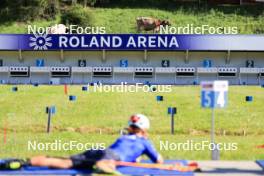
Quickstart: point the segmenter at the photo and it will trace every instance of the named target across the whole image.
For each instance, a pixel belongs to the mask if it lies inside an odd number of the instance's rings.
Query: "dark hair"
[[[128,130],[130,134],[131,133],[138,133],[142,131],[140,128],[135,125],[131,124],[133,125],[130,125]]]

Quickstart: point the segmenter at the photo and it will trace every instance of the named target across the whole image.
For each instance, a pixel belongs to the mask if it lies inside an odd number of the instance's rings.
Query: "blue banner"
[[[69,34],[61,35],[41,35],[19,34],[0,34],[0,50],[76,50],[103,50],[101,49],[110,50],[204,50],[223,51],[227,50],[236,51],[264,51],[264,35],[170,35],[140,34],[111,34],[89,35],[73,35]]]

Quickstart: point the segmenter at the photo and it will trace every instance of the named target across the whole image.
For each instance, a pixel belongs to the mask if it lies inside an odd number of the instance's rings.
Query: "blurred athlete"
[[[130,117],[127,130],[129,133],[120,137],[111,145],[107,149],[103,150],[88,150],[80,154],[74,155],[67,158],[61,158],[42,156],[37,156],[30,159],[27,161],[16,159],[3,160],[6,162],[0,162],[0,169],[18,169],[23,166],[27,165],[36,166],[47,166],[53,168],[70,169],[68,168],[83,169],[97,169],[104,172],[109,173],[115,172],[116,166],[116,161],[132,162],[136,162],[139,157],[145,154],[155,163],[163,163],[163,158],[156,150],[148,138],[148,134],[147,132],[150,127],[150,123],[148,118],[144,115],[140,114],[135,114]]]

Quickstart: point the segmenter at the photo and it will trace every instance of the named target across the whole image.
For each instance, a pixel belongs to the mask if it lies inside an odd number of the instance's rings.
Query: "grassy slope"
[[[169,19],[173,26],[185,26],[188,24],[194,24],[194,26],[208,25],[213,26],[237,26],[239,29],[239,33],[246,34],[260,33],[264,33],[263,13],[258,11],[256,14],[247,12],[247,10],[243,11],[243,13],[238,10],[234,10],[230,12],[219,9],[203,10],[188,10],[180,8],[176,8],[176,10],[161,10],[155,9],[133,8],[94,8],[95,26],[102,26],[106,27],[108,33],[136,33],[135,18],[139,16],[150,16],[157,17],[163,19]],[[0,33],[27,33],[27,24],[23,23],[9,22],[10,23],[0,24]],[[47,26],[60,22],[58,17],[56,21],[44,21],[38,20],[34,22],[29,22],[28,24],[40,26]]]
[[[7,144],[0,143],[0,157],[18,156],[23,157],[39,154],[39,151],[27,151],[27,140],[36,140],[40,142],[54,141],[55,139],[64,141],[75,140],[85,143],[88,142],[104,142],[108,145],[118,136],[119,130],[126,125],[127,117],[131,114],[137,112],[146,114],[150,117],[152,124],[151,133],[151,137],[156,145],[159,146],[159,141],[180,142],[185,142],[189,140],[201,141],[210,139],[209,133],[210,125],[210,110],[205,110],[200,108],[199,87],[174,87],[172,93],[162,93],[166,101],[159,103],[155,101],[155,97],[159,93],[92,93],[82,92],[80,86],[70,86],[70,93],[78,96],[77,102],[69,102],[64,94],[62,86],[55,87],[43,86],[38,87],[24,86],[19,86],[19,91],[15,93],[10,91],[11,86],[0,86],[0,96],[1,107],[0,114],[1,129],[0,127],[0,140],[3,141],[3,129],[4,124],[8,123]],[[263,105],[264,99],[263,89],[259,87],[231,87],[229,101],[230,99],[229,107],[225,110],[216,110],[216,120],[217,142],[238,142],[238,151],[226,151],[221,154],[222,159],[259,159],[264,157],[260,150],[254,147],[264,143]],[[189,152],[181,150],[177,151],[160,151],[167,158],[209,159],[209,151],[195,151]],[[45,106],[55,104],[57,107],[57,113],[52,120],[53,132],[49,135],[45,134],[46,122]],[[174,106],[178,107],[178,112],[176,120],[176,136],[170,136],[170,120],[166,112],[168,106]],[[41,153],[52,155],[66,155],[78,152],[79,151],[42,151]],[[244,99],[246,95],[254,95],[254,102],[250,103],[246,103]],[[226,130],[226,136],[221,135],[223,130]],[[247,132],[247,136],[243,136],[243,130]],[[102,134],[98,134],[101,128]]]
[[[141,16],[150,16],[157,17],[163,19],[169,19],[173,26],[185,26],[188,24],[192,24],[195,26],[207,25],[214,26],[232,26],[230,27],[237,26],[240,33],[245,34],[256,33],[257,29],[258,30],[263,33],[264,26],[263,23],[263,17],[259,16],[255,16],[236,14],[237,13],[225,14],[220,11],[212,10],[204,12],[190,11],[184,11],[183,9],[179,9],[172,11],[168,11],[153,9],[117,9],[96,9],[96,25],[101,26],[106,26],[109,33],[135,33],[135,21],[136,17]]]

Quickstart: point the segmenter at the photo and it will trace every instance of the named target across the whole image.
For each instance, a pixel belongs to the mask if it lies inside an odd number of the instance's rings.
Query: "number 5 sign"
[[[227,106],[228,98],[227,99],[228,85],[228,81],[206,81],[201,83],[201,89],[202,87],[201,96],[201,104],[203,108],[223,108]]]

